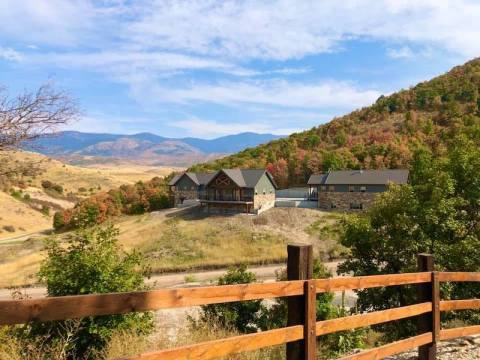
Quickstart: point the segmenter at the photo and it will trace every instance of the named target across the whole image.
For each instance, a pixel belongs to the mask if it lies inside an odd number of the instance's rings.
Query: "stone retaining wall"
[[[318,192],[318,204],[319,208],[324,209],[328,209],[346,211],[350,211],[350,204],[353,203],[362,204],[364,209],[368,208],[373,202],[378,193],[356,192]],[[331,205],[332,203],[336,205],[334,209]]]

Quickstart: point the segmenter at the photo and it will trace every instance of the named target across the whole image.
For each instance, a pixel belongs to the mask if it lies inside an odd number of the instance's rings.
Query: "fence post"
[[[312,245],[296,244],[287,246],[288,259],[287,262],[287,280],[307,280],[312,278],[313,274],[313,249]],[[287,326],[300,325],[304,325],[311,320],[306,321],[309,314],[305,310],[307,305],[312,310],[311,302],[307,300],[309,292],[307,288],[304,296],[289,297],[287,307],[288,311],[287,322]],[[286,360],[293,360],[306,359],[306,355],[311,354],[311,338],[306,337],[306,341],[302,340],[286,344]],[[304,350],[308,348],[307,352]]]
[[[438,275],[434,270],[434,259],[433,255],[427,254],[418,254],[418,271],[423,272],[431,272],[431,281],[427,283],[419,285],[418,290],[418,298],[419,302],[432,302],[432,312],[421,315],[418,318],[418,323],[417,327],[419,335],[426,332],[432,332],[433,336],[433,342],[419,347],[419,360],[432,360],[436,359],[437,343],[439,341],[440,325],[440,308],[439,310],[440,295]]]

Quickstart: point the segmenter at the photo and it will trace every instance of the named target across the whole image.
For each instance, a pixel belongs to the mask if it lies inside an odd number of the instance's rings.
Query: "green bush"
[[[46,205],[42,205],[41,211],[44,215],[49,216],[50,214],[50,207]]]
[[[59,296],[117,292],[141,291],[147,289],[144,280],[147,270],[140,254],[136,252],[127,253],[122,251],[117,242],[118,230],[110,226],[106,228],[94,228],[79,231],[74,238],[68,240],[68,247],[61,245],[55,238],[46,240],[47,258],[42,264],[39,274],[40,279],[46,284],[48,296]],[[81,318],[72,330],[71,321],[57,321],[25,325],[17,332],[17,336],[23,339],[34,339],[42,338],[44,342],[54,344],[69,338],[69,342],[65,346],[69,358],[91,358],[93,352],[100,350],[106,345],[114,332],[120,330],[128,330],[143,334],[149,333],[153,328],[153,320],[152,313],[131,313],[123,315],[113,315]]]
[[[221,304],[206,305],[201,307],[200,322],[203,323],[213,322],[218,325],[228,329],[234,329],[240,332],[245,333],[256,332],[263,322],[262,318],[265,310],[261,300],[255,300],[251,301],[246,301]],[[246,265],[241,265],[240,267],[231,269],[223,276],[219,278],[218,285],[246,284],[251,283],[256,281],[256,277],[254,273],[247,271]]]
[[[65,224],[63,213],[60,211],[56,211],[53,218],[53,225],[54,229],[58,231],[59,230],[63,228],[64,228]]]

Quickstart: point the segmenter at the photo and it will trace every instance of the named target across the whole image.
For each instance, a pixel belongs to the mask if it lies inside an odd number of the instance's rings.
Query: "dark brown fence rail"
[[[130,293],[121,293],[0,301],[0,326],[27,323],[33,321],[47,321],[172,308],[282,297],[288,297],[288,325],[284,328],[210,341],[177,348],[140,354],[129,359],[213,359],[229,355],[287,343],[287,359],[315,359],[316,349],[316,337],[339,331],[348,330],[413,317],[418,317],[418,335],[410,338],[342,358],[347,359],[378,359],[419,347],[419,359],[436,359],[436,343],[440,341],[480,333],[480,325],[451,329],[440,329],[440,312],[473,309],[480,309],[480,299],[440,301],[439,282],[480,282],[480,273],[442,272],[433,272],[433,258],[428,255],[419,255],[419,272],[415,273],[320,279],[312,279],[312,250],[310,246],[289,245],[288,274],[289,280],[275,283],[216,286],[182,289],[172,289]],[[417,285],[419,289],[417,304],[323,321],[316,322],[315,305],[317,293],[390,286]]]

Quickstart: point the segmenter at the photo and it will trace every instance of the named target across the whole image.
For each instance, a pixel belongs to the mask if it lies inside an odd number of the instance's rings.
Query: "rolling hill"
[[[214,161],[193,166],[191,171],[212,170],[224,167],[268,168],[282,187],[296,184],[305,184],[310,174],[327,171],[331,169],[386,168],[397,168],[408,167],[415,147],[426,147],[436,154],[441,154],[450,140],[463,132],[473,136],[480,132],[480,57],[429,81],[423,82],[409,89],[400,91],[389,96],[381,96],[373,105],[358,110],[307,131],[297,133],[259,146],[246,149],[240,152]]]
[[[149,133],[140,133],[132,135],[103,134],[85,133],[73,131],[64,131],[51,136],[38,139],[32,143],[27,144],[27,149],[75,163],[102,161],[101,158],[128,159],[151,165],[165,165],[188,166],[197,162],[209,161],[225,155],[239,151],[245,148],[259,145],[281,137],[269,134],[244,133],[226,136],[210,140],[194,138],[172,139]]]
[[[52,225],[52,218],[54,211],[73,207],[78,200],[87,197],[100,191],[108,190],[127,184],[133,184],[139,181],[146,181],[156,177],[163,177],[174,171],[178,171],[182,168],[142,166],[130,163],[108,164],[97,165],[89,167],[81,167],[69,165],[43,155],[31,152],[21,151],[0,152],[0,169],[8,169],[9,164],[19,169],[13,176],[0,176],[0,240],[15,237],[34,232],[50,229]],[[61,193],[43,187],[45,181],[61,186]]]

